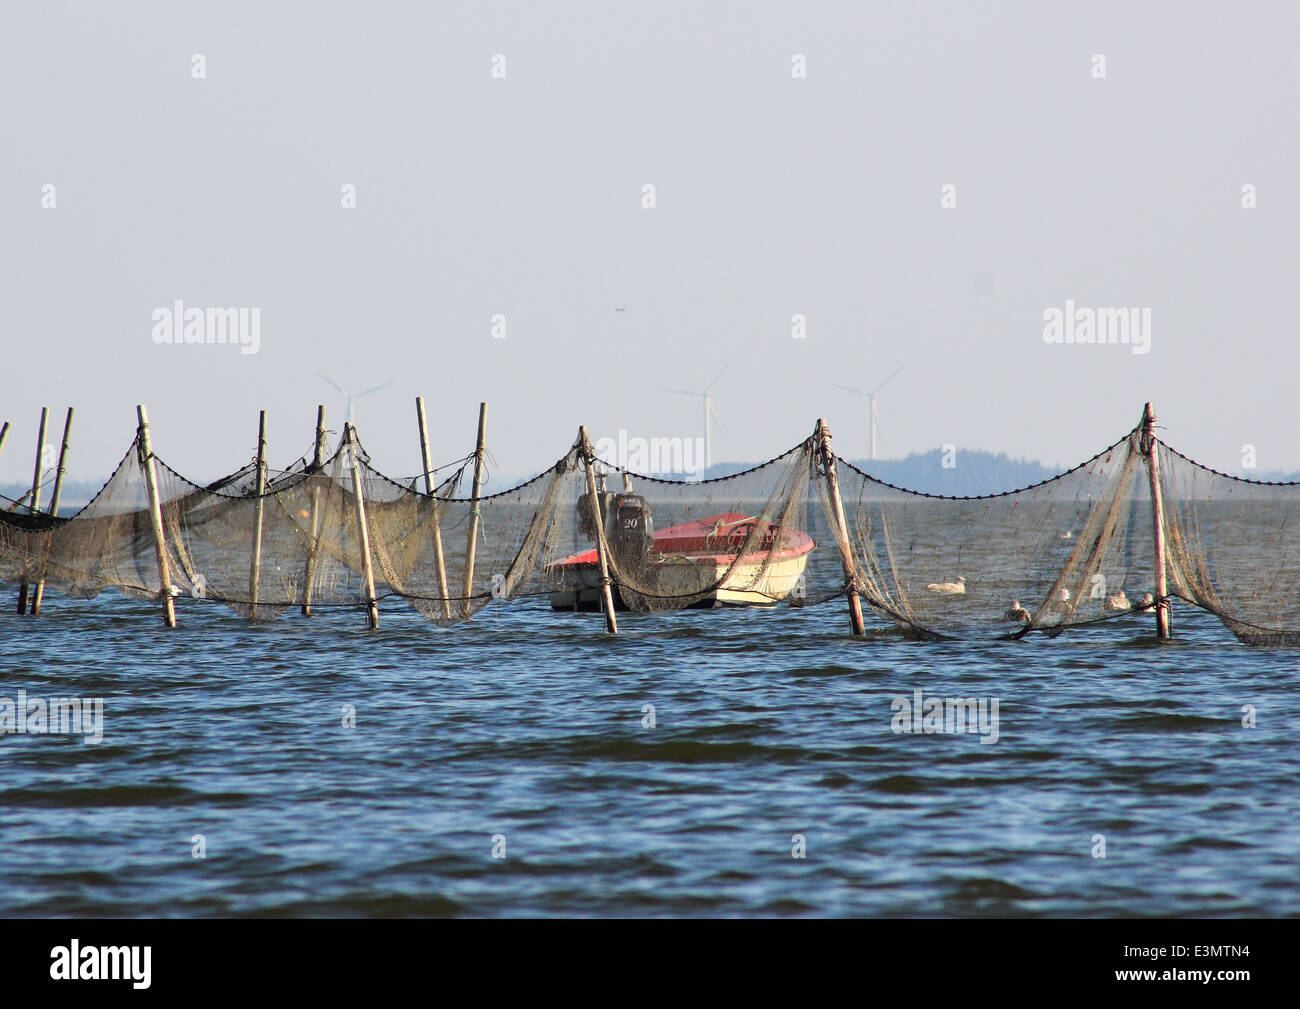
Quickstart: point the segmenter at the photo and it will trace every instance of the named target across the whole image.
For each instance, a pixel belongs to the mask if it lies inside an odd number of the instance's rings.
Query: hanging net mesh
[[[1060,477],[1018,491],[971,498],[938,497],[905,490],[877,481],[848,463],[839,464],[839,477],[859,590],[864,602],[906,631],[924,637],[978,637],[1017,636],[1034,629],[1053,633],[1069,626],[1117,618],[1146,607],[1144,600],[1153,590],[1152,516],[1145,461],[1136,431],[1103,452]]]
[[[1251,644],[1300,645],[1300,484],[1258,482],[1225,475],[1201,465],[1162,443],[1158,446],[1169,565],[1169,593],[1216,614],[1239,639]]]
[[[417,489],[417,481],[395,481],[371,467],[362,448],[345,445],[318,465],[301,460],[286,470],[260,475],[254,463],[206,486],[191,481],[154,456],[171,594],[223,602],[250,620],[272,620],[293,607],[358,606],[370,599],[363,555],[363,518],[375,599],[400,596],[433,621],[447,624],[466,619],[494,598],[506,598],[538,578],[539,563],[564,478],[576,467],[572,451],[549,471],[514,490],[473,500],[454,497],[463,468],[429,494]],[[87,597],[111,586],[144,598],[160,598],[161,587],[146,483],[137,440],[95,499],[70,519],[0,511],[0,577],[22,582],[44,581],[72,595]]]
[[[500,600],[533,599],[556,610],[598,611],[606,583],[616,608],[645,613],[718,606],[808,606],[843,597],[852,585],[878,626],[920,637],[1008,638],[1149,614],[1157,595],[1150,451],[1159,465],[1168,579],[1166,593],[1213,612],[1244,642],[1300,644],[1300,485],[1250,482],[1205,468],[1156,440],[1146,443],[1140,426],[1093,458],[1048,482],[1004,494],[965,498],[928,495],[892,486],[831,455],[817,434],[763,465],[717,480],[674,482],[599,462],[577,444],[535,478],[502,494],[464,494],[471,456],[444,480],[395,480],[374,469],[356,438],[281,470],[261,471],[254,462],[203,486],[153,457],[170,583],[162,586],[139,437],[94,500],[69,519],[29,512],[13,501],[0,512],[0,577],[87,597],[109,587],[156,601],[164,592],[223,603],[247,619],[269,621],[294,608],[354,607],[398,597],[434,623],[453,624]],[[838,482],[843,522],[830,489]]]

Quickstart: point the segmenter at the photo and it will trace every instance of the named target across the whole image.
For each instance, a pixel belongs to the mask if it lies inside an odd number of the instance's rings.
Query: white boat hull
[[[703,594],[690,608],[713,608],[723,606],[772,606],[784,601],[795,589],[805,569],[808,553],[776,559],[763,571],[760,564],[738,564],[727,574],[729,565],[710,560],[715,566],[713,581],[723,579],[716,589]],[[550,594],[552,609],[588,611],[600,609],[599,572],[593,565],[568,573],[581,579],[582,587],[578,589],[555,591]],[[617,609],[625,609],[615,585],[615,601]]]

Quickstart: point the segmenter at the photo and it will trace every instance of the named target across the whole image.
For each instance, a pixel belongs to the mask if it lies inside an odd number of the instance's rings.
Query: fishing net
[[[153,536],[143,476],[139,463],[137,444],[133,443],[111,476],[92,501],[71,518],[57,518],[44,514],[23,514],[11,506],[0,513],[0,577],[32,584],[44,577],[49,584],[74,597],[91,597],[110,585],[141,597],[158,597],[159,583]],[[245,471],[241,471],[217,482],[238,481]]]
[[[849,463],[839,462],[839,479],[856,580],[863,602],[905,631],[923,637],[1008,637],[1039,630],[1054,634],[1070,626],[1117,618],[1146,610],[1154,587],[1151,506],[1138,430],[1064,475],[1019,491],[960,499],[917,493],[880,482]],[[822,494],[828,515],[832,503]]]
[[[154,456],[172,594],[222,602],[250,620],[271,621],[293,607],[358,606],[372,597],[365,583],[362,514],[376,600],[399,595],[431,620],[446,624],[469,618],[491,600],[521,592],[536,573],[564,478],[575,467],[575,451],[532,481],[499,495],[455,498],[465,465],[430,493],[417,489],[417,480],[397,481],[374,469],[355,440],[318,463],[302,459],[287,469],[261,475],[253,463],[211,484],[199,485]],[[88,597],[110,586],[142,598],[161,598],[162,590],[138,438],[98,495],[76,515],[66,519],[0,512],[0,578],[33,583],[42,580],[74,596]]]
[[[528,598],[556,610],[599,611],[606,584],[616,609],[645,613],[727,606],[814,606],[856,592],[876,626],[924,638],[1012,638],[1151,614],[1158,599],[1150,464],[1158,463],[1168,581],[1164,598],[1177,597],[1216,614],[1239,639],[1255,644],[1300,644],[1300,485],[1246,481],[1210,470],[1151,437],[1140,427],[1059,477],[1013,492],[966,498],[921,494],[885,483],[833,455],[823,429],[769,462],[721,479],[682,481],[642,474],[597,459],[581,440],[538,476],[505,492],[486,495],[463,491],[474,456],[459,461],[444,478],[394,479],[374,469],[353,431],[332,453],[326,444],[282,470],[260,470],[255,461],[208,485],[195,483],[153,457],[170,583],[161,584],[139,436],[93,501],[69,519],[24,511],[16,501],[0,512],[0,577],[87,597],[109,587],[156,601],[165,593],[221,602],[249,620],[270,621],[293,609],[363,606],[399,598],[436,624],[463,622],[494,601]]]
[[[1222,474],[1200,464],[1164,444],[1159,444],[1159,461],[1169,564],[1169,592],[1216,614],[1239,639],[1252,645],[1300,645],[1300,484],[1259,482]]]

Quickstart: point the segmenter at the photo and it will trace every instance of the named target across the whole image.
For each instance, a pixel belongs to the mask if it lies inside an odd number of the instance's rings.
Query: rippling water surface
[[[656,617],[623,614],[618,639],[602,635],[600,615],[553,614],[539,598],[490,607],[468,626],[439,630],[397,602],[384,606],[378,634],[354,610],[251,626],[217,605],[182,599],[174,632],[146,604],[109,593],[88,602],[49,595],[41,618],[17,618],[8,585],[0,625],[0,695],[104,697],[105,739],[95,746],[69,736],[0,736],[0,913],[23,915],[1276,915],[1300,913],[1300,761],[1295,740],[1298,653],[1241,646],[1214,619],[1176,607],[1174,643],[1154,645],[1149,617],[1026,642],[912,643],[891,634],[851,640],[842,600],[801,610],[692,612]],[[891,700],[920,688],[936,695],[999,699],[999,740],[990,746],[975,735],[893,734]],[[1258,727],[1243,728],[1243,705],[1254,705]],[[192,857],[193,835],[204,835],[207,858]],[[792,858],[793,835],[803,835],[807,858]],[[356,707],[355,728],[342,727],[344,704]],[[504,835],[505,858],[493,858],[493,835]],[[654,705],[655,728],[643,727],[644,705]]]

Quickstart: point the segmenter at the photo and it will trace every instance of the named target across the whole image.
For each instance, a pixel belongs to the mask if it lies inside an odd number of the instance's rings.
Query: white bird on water
[[[928,591],[939,594],[949,595],[964,594],[966,590],[964,577],[959,576],[956,581],[952,581],[939,583],[929,583],[925,586]]]
[[[1129,611],[1132,607],[1122,588],[1106,597],[1104,603],[1104,609],[1111,612]]]
[[[1027,624],[1031,622],[1031,615],[1028,610],[1024,608],[1018,600],[1013,600],[1011,606],[1004,614],[1003,619],[1005,622]]]

